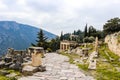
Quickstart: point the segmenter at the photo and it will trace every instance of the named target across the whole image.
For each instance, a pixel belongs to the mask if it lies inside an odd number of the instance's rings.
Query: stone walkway
[[[69,64],[68,60],[70,60],[65,56],[54,53],[48,53],[44,55],[47,57],[43,58],[43,65],[47,66],[46,67],[46,70],[48,71],[42,72],[37,72],[36,74],[35,72],[33,76],[28,76],[22,77],[18,80],[94,80],[93,77],[89,76],[87,76],[82,72],[78,69],[78,67],[73,64]]]

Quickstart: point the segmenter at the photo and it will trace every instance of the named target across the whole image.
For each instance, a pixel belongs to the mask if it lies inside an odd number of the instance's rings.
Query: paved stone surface
[[[87,76],[82,72],[78,69],[78,67],[73,64],[69,64],[68,59],[69,61],[68,57],[58,54],[54,53],[48,53],[44,55],[47,57],[43,58],[43,65],[47,66],[46,67],[46,70],[48,71],[43,72],[39,72],[33,74],[35,75],[31,76],[24,76],[18,79],[19,80],[94,80],[93,77],[89,76]]]

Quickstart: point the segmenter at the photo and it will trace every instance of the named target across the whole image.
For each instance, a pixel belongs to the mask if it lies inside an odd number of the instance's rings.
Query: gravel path
[[[82,72],[78,69],[78,67],[73,64],[69,64],[68,59],[69,61],[68,57],[54,53],[48,53],[44,55],[47,57],[43,58],[43,65],[47,66],[46,67],[46,70],[48,70],[44,72],[40,72],[34,73],[34,75],[32,76],[28,76],[22,77],[18,80],[94,80],[93,77],[89,76],[87,76]]]

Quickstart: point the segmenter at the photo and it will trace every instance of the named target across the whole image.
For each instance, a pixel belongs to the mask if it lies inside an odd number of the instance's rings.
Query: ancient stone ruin
[[[24,74],[25,75],[32,75],[32,73],[39,71],[43,72],[43,71],[47,70],[44,68],[46,67],[42,65],[42,57],[44,57],[44,49],[41,47],[31,47],[29,48],[27,49],[29,50],[14,50],[13,48],[9,48],[6,55],[4,56],[0,62],[0,68],[4,68],[18,70]]]
[[[42,59],[40,58],[44,57],[44,49],[41,47],[31,47],[28,49],[32,56],[32,66],[38,66],[42,65],[42,60],[41,62]]]
[[[60,50],[63,51],[68,50],[74,47],[76,47],[77,43],[75,41],[71,41],[63,40],[65,41],[61,41],[60,44]]]
[[[94,50],[90,55],[88,60],[89,64],[88,69],[92,69],[92,70],[96,69],[96,64],[97,60],[96,59],[98,56],[98,37],[96,37],[95,44],[95,50],[94,48],[95,52]]]

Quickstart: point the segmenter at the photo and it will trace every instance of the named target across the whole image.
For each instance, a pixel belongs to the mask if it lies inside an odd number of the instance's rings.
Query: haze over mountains
[[[14,21],[0,21],[0,54],[4,53],[5,52],[7,48],[13,48],[19,50],[23,50],[27,48],[32,44],[30,43],[35,43],[35,41],[37,38],[37,33],[38,33],[40,29],[33,26],[22,24],[18,23]],[[47,37],[49,38],[47,39],[51,39],[56,37],[56,35],[44,30],[43,29],[43,32],[46,36]]]

